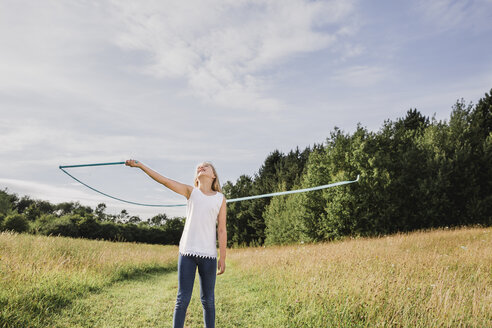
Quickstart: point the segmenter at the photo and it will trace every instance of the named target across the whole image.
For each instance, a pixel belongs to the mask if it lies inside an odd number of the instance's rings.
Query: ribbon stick
[[[72,178],[76,181],[87,187],[92,190],[103,195],[116,200],[131,204],[143,206],[158,207],[173,207],[186,206],[186,204],[171,204],[167,205],[157,204],[147,204],[136,202],[126,200],[112,196],[96,189],[83,182],[72,175],[63,169],[68,168],[86,167],[93,166],[114,165],[118,165],[125,164],[125,162],[113,162],[111,163],[105,163],[85,164],[75,165],[59,166],[59,169]]]
[[[260,195],[244,197],[227,200],[226,202],[233,202],[259,198],[276,196],[288,194],[298,193],[316,190],[322,189],[329,188],[346,184],[354,183],[359,181],[359,176],[358,174],[356,180],[350,181],[344,181],[323,185],[318,186],[309,188],[295,190],[279,192],[272,193]]]
[[[186,206],[186,204],[148,204],[130,201],[119,198],[109,195],[94,188],[83,182],[72,175],[65,170],[65,168],[91,167],[94,166],[117,165],[125,164],[125,162],[110,162],[108,163],[101,163],[87,164],[71,165],[59,166],[59,169],[76,181],[90,189],[96,192],[113,199],[127,203],[137,205],[143,206],[158,207],[175,207]],[[354,183],[359,181],[359,176],[358,174],[356,180],[348,181],[343,181],[309,188],[287,191],[271,193],[266,194],[243,197],[232,199],[227,199],[226,201],[227,203],[261,198],[297,193],[305,192],[322,189],[334,187],[342,185]]]

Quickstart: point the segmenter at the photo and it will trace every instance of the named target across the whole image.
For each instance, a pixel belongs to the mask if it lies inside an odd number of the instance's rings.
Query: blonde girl
[[[139,168],[156,181],[177,193],[187,198],[186,219],[179,245],[178,270],[178,290],[173,317],[173,327],[183,328],[187,308],[190,301],[197,267],[200,279],[200,295],[203,308],[204,327],[211,328],[215,327],[215,300],[214,295],[216,276],[224,273],[226,265],[225,261],[226,257],[227,234],[226,229],[226,200],[222,192],[216,170],[211,162],[202,162],[196,168],[193,186],[181,183],[165,177],[154,171],[138,161],[130,159],[125,162],[127,166]],[[216,223],[219,242],[219,248],[220,256],[217,263],[216,234]]]

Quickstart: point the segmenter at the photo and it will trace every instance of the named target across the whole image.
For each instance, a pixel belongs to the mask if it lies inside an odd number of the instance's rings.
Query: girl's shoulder
[[[218,192],[219,197],[221,205],[224,201],[225,201],[227,200],[225,196],[222,192]]]

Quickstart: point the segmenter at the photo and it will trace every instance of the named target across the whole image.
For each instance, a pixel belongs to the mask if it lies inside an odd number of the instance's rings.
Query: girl
[[[191,298],[197,266],[200,279],[200,291],[205,328],[215,328],[215,306],[214,293],[216,276],[224,273],[225,267],[227,236],[226,227],[226,200],[221,189],[218,176],[214,167],[211,162],[204,162],[198,165],[195,172],[194,186],[187,185],[165,177],[147,167],[140,162],[130,159],[125,162],[126,166],[138,167],[156,181],[187,198],[186,219],[179,245],[178,272],[178,290],[173,319],[173,327],[183,327],[187,308]],[[215,231],[216,221],[218,221],[218,233],[220,256],[217,264],[216,236]],[[215,272],[217,266],[219,273]]]

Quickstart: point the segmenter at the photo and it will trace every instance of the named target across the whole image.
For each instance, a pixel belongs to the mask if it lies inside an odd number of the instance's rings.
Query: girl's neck
[[[203,192],[206,193],[210,193],[214,192],[214,191],[211,184],[203,183],[199,180],[198,184],[198,188]]]

